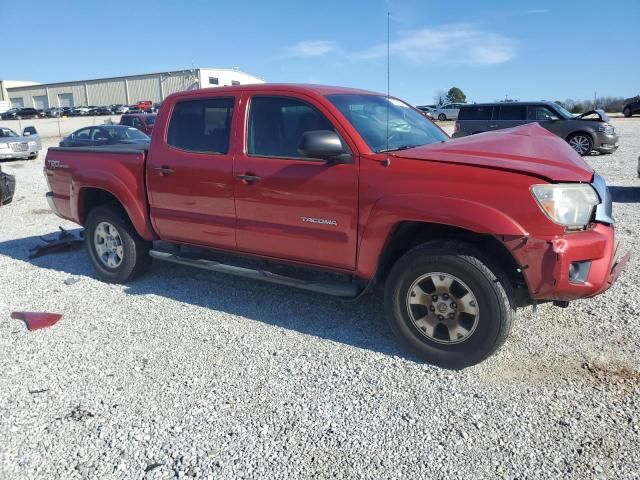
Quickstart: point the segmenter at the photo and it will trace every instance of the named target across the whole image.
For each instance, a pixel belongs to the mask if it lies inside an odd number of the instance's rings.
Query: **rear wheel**
[[[393,267],[385,286],[385,308],[390,327],[407,348],[429,362],[447,368],[460,369],[480,362],[488,357],[504,343],[509,333],[515,314],[510,297],[511,287],[500,270],[491,266],[479,254],[463,244],[447,244],[427,243],[408,252]]]
[[[441,121],[446,121],[447,119],[446,115],[443,113],[442,113],[438,115],[438,120]]]
[[[85,243],[90,258],[101,280],[112,283],[124,283],[147,271],[152,263],[149,254],[151,243],[141,238],[138,234],[122,209],[114,205],[105,205],[96,208],[90,212],[86,222]]]
[[[589,154],[593,146],[593,142],[591,138],[588,134],[584,133],[575,133],[570,136],[567,141],[572,148],[579,154],[583,156]]]
[[[631,117],[632,113],[630,108],[626,107],[628,108],[624,108],[623,113],[624,117]]]

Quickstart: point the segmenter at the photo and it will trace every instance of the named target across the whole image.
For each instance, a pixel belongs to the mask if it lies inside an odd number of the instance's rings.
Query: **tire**
[[[579,154],[582,156],[588,155],[593,148],[593,141],[588,133],[579,132],[571,135],[567,138],[567,141],[572,148]]]
[[[385,311],[390,327],[406,348],[428,362],[445,368],[460,369],[479,363],[489,357],[506,341],[515,317],[512,288],[503,272],[486,261],[480,253],[463,243],[453,243],[429,242],[408,252],[395,263],[385,284]],[[433,278],[440,282],[452,279],[447,297],[439,290],[432,289],[436,284]],[[428,298],[426,304],[411,305],[422,300],[418,297]],[[449,313],[440,308],[443,304],[448,307]],[[458,332],[457,336],[451,333],[452,327]],[[427,324],[434,326],[429,333]],[[426,294],[413,295],[420,290]]]
[[[632,116],[632,113],[630,108],[624,108],[623,113],[624,117],[626,117],[628,118]]]
[[[28,160],[32,160],[37,159],[38,155],[38,153],[36,153],[36,154],[28,156]]]
[[[110,283],[124,283],[146,272],[150,267],[152,259],[149,255],[151,243],[141,238],[136,231],[123,209],[116,205],[105,205],[94,208],[89,214],[85,226],[85,245],[90,258],[98,274],[100,280]],[[104,249],[110,250],[105,254]]]
[[[442,113],[438,115],[438,120],[441,121],[446,121],[447,119],[446,115],[443,113]]]

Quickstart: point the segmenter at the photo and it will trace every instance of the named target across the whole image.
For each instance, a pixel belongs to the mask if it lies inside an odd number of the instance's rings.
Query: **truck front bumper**
[[[595,296],[610,288],[628,261],[631,254],[622,255],[615,237],[614,227],[610,225],[597,224],[591,230],[567,234],[547,239],[529,238],[518,247],[512,250],[521,267],[522,272],[527,282],[531,298],[538,300],[549,300],[566,301]]]

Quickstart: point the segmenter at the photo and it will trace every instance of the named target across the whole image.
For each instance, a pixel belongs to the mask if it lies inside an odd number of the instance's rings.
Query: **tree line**
[[[608,112],[621,112],[625,104],[640,98],[640,95],[634,97],[626,98],[618,96],[609,96],[599,97],[589,100],[578,100],[569,98],[562,101],[558,100],[554,101],[568,110],[572,113],[583,113],[590,110],[602,109]],[[454,86],[447,91],[439,90],[434,97],[433,100],[436,105],[441,105],[447,103],[466,103],[467,98],[463,91],[459,88]],[[496,102],[511,102],[517,100],[507,99],[496,100]]]

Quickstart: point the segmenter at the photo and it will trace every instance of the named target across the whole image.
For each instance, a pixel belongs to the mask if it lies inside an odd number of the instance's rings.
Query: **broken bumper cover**
[[[614,226],[599,224],[590,230],[568,234],[550,239],[529,238],[525,244],[513,251],[521,265],[532,298],[538,300],[551,300],[566,301],[590,297],[603,292],[612,286],[630,258],[630,254],[622,255],[615,239]]]
[[[12,201],[15,191],[15,176],[0,172],[0,205],[8,204]]]

